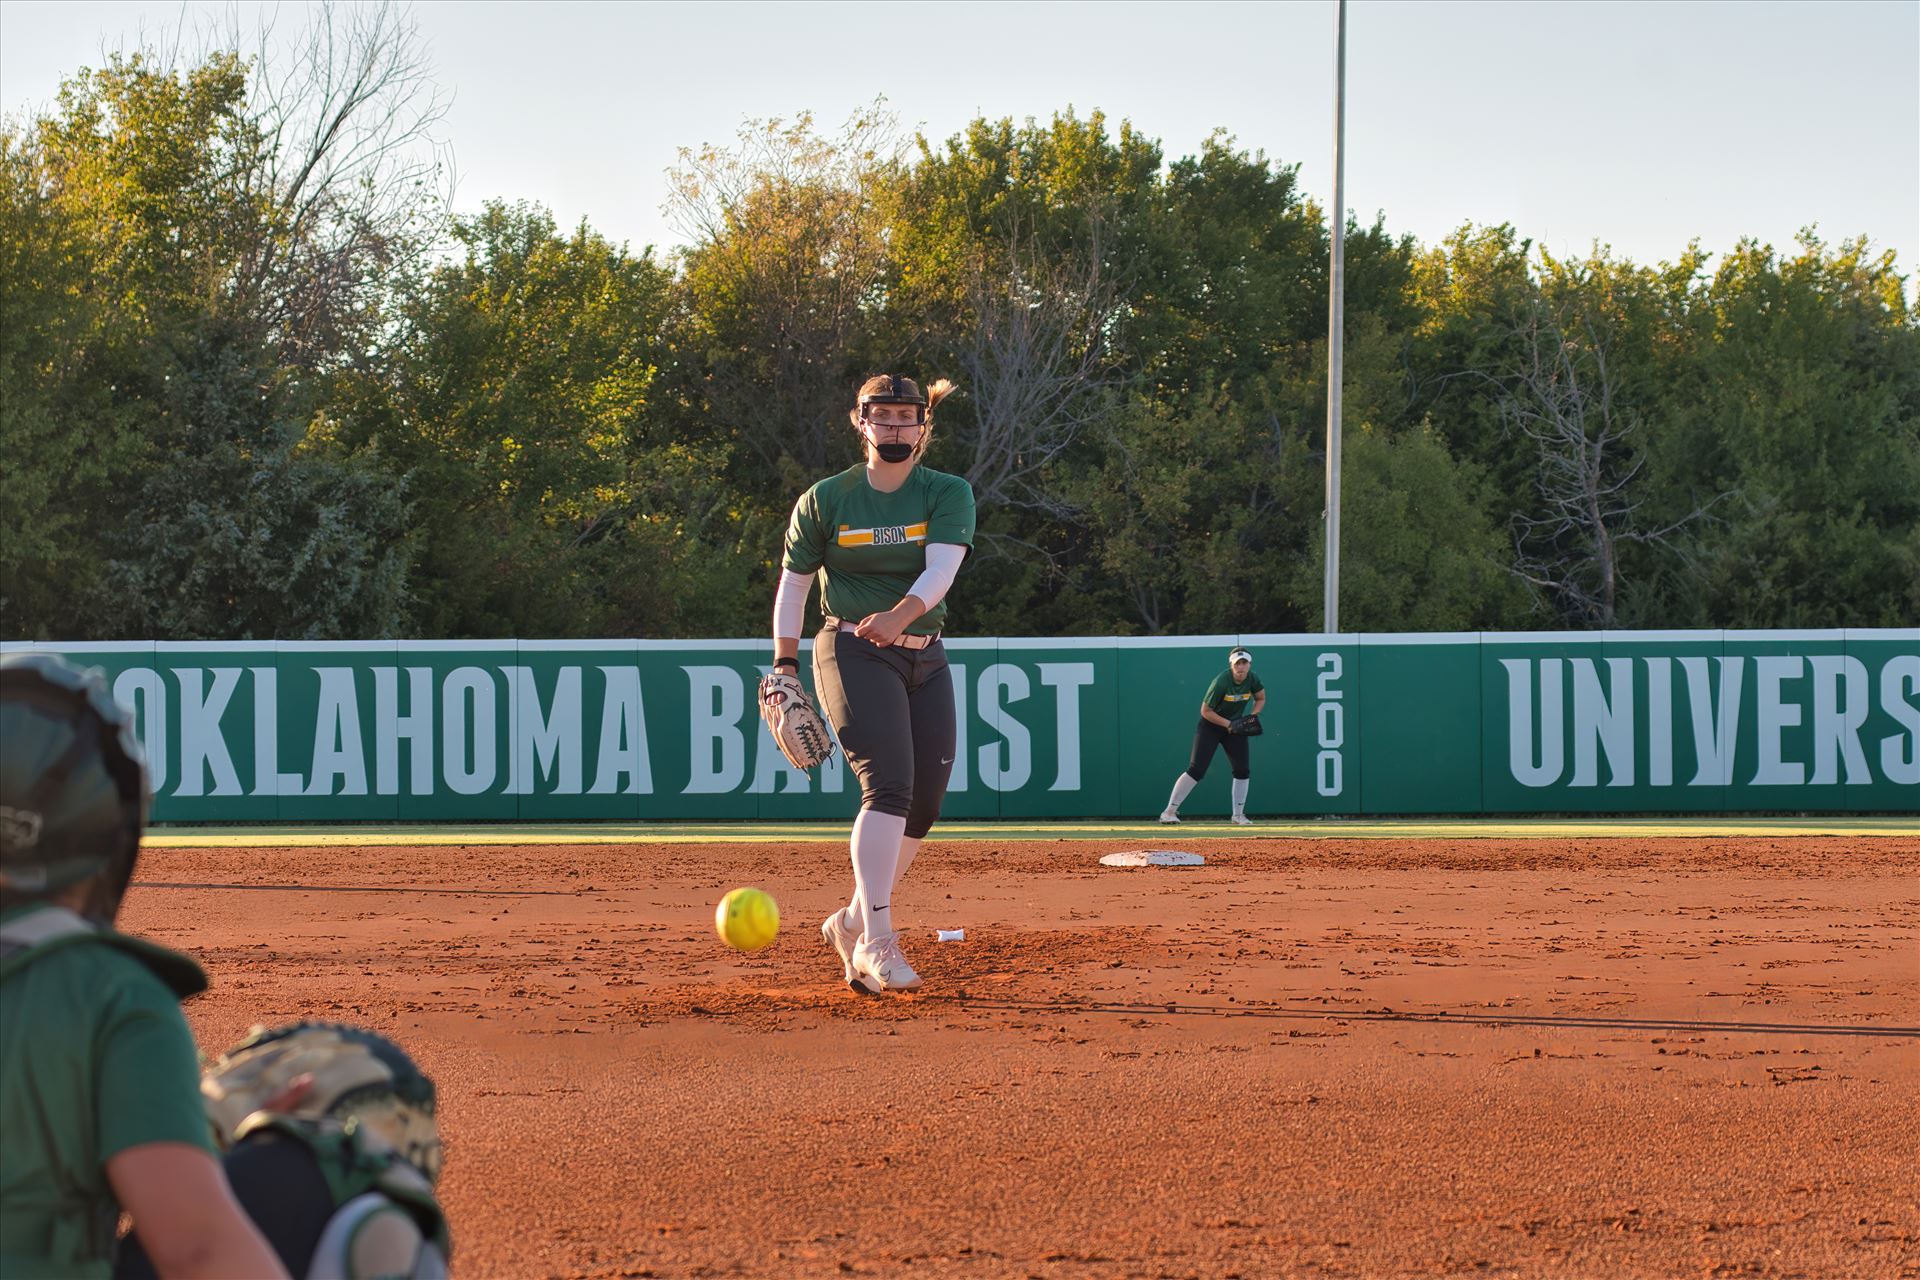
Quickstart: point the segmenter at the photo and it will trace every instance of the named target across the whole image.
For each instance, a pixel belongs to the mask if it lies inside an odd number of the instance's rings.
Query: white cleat
[[[1243,814],[1237,813],[1232,815],[1231,820],[1233,824],[1242,826],[1253,825],[1252,820]]]
[[[821,933],[824,939],[837,953],[843,966],[843,979],[850,986],[857,985],[853,959],[855,950],[860,938],[860,931],[848,918],[849,912],[844,908],[830,915],[821,925]]]
[[[854,949],[851,962],[852,977],[849,983],[857,990],[870,994],[918,990],[922,981],[903,956],[896,931],[875,939],[863,939]]]
[[[1181,820],[1177,813],[1171,809],[1166,809],[1159,817],[1159,822],[1163,824],[1179,824]]]

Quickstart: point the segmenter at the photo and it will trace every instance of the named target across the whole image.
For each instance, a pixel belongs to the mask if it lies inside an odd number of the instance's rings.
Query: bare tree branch
[[[236,157],[235,180],[257,220],[232,269],[228,286],[241,309],[269,327],[287,364],[308,368],[360,350],[378,333],[380,301],[396,275],[420,265],[438,244],[437,232],[452,199],[453,169],[450,148],[435,135],[451,102],[433,82],[427,50],[408,7],[390,0],[342,6],[328,1],[316,7],[306,27],[285,42],[276,38],[273,21],[265,21],[255,37],[248,112],[255,137],[251,152]],[[237,53],[245,43],[236,10],[223,29],[203,32],[203,42]]]
[[[1049,253],[1018,223],[1006,227],[1002,241],[1004,256],[990,261],[983,250],[967,281],[966,304],[972,322],[959,353],[961,384],[972,397],[972,424],[958,433],[967,459],[962,469],[981,503],[1018,507],[1061,518],[1072,517],[1076,508],[1046,484],[1046,468],[1108,412],[1114,362],[1106,339],[1122,308],[1122,293],[1104,260],[1101,218],[1092,211],[1085,244],[1063,253]]]
[[[1644,496],[1638,483],[1646,458],[1634,447],[1642,422],[1636,410],[1619,402],[1617,381],[1610,366],[1612,334],[1597,324],[1592,309],[1576,302],[1557,304],[1538,298],[1519,330],[1524,352],[1524,366],[1509,379],[1499,407],[1509,430],[1533,442],[1536,462],[1535,507],[1511,520],[1516,558],[1511,570],[1571,622],[1603,628],[1614,624],[1620,583],[1619,555],[1621,544],[1660,542],[1707,514],[1718,498],[1659,528],[1643,528]]]

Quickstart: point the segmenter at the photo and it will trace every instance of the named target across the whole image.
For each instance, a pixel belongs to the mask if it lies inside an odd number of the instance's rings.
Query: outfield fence
[[[1201,696],[1234,645],[1248,647],[1268,693],[1264,735],[1252,741],[1251,811],[1257,814],[1920,812],[1920,628],[1866,630],[1286,635],[1073,639],[948,639],[961,732],[945,814],[952,818],[1148,817],[1158,812],[1186,760]],[[793,820],[851,815],[859,794],[838,756],[811,777],[789,768],[759,724],[753,689],[768,652],[767,641],[508,641],[3,643],[4,652],[47,650],[103,670],[117,698],[134,708],[155,784],[155,821]],[[1226,810],[1228,767],[1221,757],[1183,811],[1201,816]]]

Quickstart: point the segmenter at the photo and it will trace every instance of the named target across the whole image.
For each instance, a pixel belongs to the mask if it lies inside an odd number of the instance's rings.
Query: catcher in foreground
[[[123,1214],[145,1237],[161,1274],[284,1277],[287,1273],[235,1199],[213,1149],[198,1087],[197,1050],[179,1001],[206,989],[206,974],[193,959],[116,929],[122,899],[132,881],[149,807],[149,781],[131,713],[115,702],[98,670],[75,668],[54,655],[33,653],[0,658],[0,1276],[107,1278]]]
[[[921,982],[902,953],[890,909],[893,896],[942,806],[955,754],[957,705],[941,635],[946,596],[975,534],[975,500],[967,480],[918,465],[932,436],[932,411],[953,388],[943,379],[923,392],[912,379],[882,374],[861,384],[850,418],[864,453],[862,462],[807,489],[792,509],[773,617],[774,664],[759,693],[763,716],[790,762],[803,769],[825,760],[833,748],[798,678],[798,640],[806,598],[818,576],[825,622],[813,646],[814,684],[863,793],[850,838],[854,886],[851,903],[822,922],[822,935],[838,954],[846,983],[859,993],[916,990]]]
[[[1232,822],[1238,825],[1251,825],[1245,811],[1250,782],[1248,738],[1262,733],[1259,717],[1266,700],[1263,682],[1251,672],[1252,654],[1245,648],[1235,648],[1229,655],[1229,669],[1216,676],[1204,694],[1188,767],[1176,780],[1167,806],[1158,819],[1163,823],[1179,823],[1179,806],[1206,774],[1217,748],[1225,747],[1232,769]]]
[[[260,1025],[208,1066],[200,1082],[206,1117],[223,1152],[222,1165],[237,1197],[293,1276],[345,1280],[447,1280],[450,1249],[446,1220],[434,1194],[442,1163],[435,1085],[401,1047],[378,1033],[346,1024],[304,1021],[270,1029]],[[126,1237],[113,1280],[151,1280],[156,1274],[138,1233]]]

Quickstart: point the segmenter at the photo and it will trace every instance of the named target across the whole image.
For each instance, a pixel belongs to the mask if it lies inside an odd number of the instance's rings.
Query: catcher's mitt
[[[1264,731],[1257,715],[1250,714],[1232,719],[1229,723],[1228,733],[1244,736],[1258,736]]]
[[[834,744],[825,722],[813,705],[798,677],[776,669],[761,680],[758,693],[761,714],[781,752],[796,769],[807,770],[826,761],[833,754]]]

